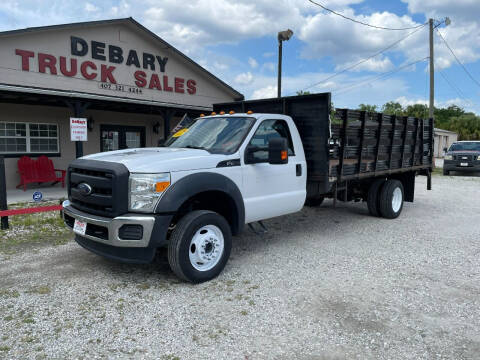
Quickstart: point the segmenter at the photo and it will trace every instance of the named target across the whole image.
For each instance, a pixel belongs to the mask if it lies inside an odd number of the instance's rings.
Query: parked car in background
[[[450,171],[469,172],[480,172],[480,141],[459,141],[452,144],[449,148],[445,148],[446,153],[444,158],[443,175],[449,175]]]

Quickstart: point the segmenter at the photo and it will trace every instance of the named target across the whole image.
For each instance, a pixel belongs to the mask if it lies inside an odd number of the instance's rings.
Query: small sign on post
[[[71,141],[87,141],[88,135],[87,122],[87,118],[75,118],[71,117],[70,119]]]

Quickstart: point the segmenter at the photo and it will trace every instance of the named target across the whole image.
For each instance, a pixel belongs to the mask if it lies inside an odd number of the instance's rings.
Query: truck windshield
[[[212,153],[225,154],[229,154],[236,151],[247,134],[256,119],[249,117],[243,117],[229,116],[227,117],[208,117],[196,119],[191,125],[180,129],[170,136],[164,145],[165,147],[203,149]]]
[[[459,142],[461,143],[456,143],[452,144],[449,150],[450,151],[480,151],[480,142]]]

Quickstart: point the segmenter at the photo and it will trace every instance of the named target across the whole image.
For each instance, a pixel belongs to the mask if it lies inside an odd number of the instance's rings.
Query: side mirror
[[[269,164],[288,164],[288,143],[286,138],[280,137],[282,138],[276,138],[270,139],[268,146],[268,160]]]
[[[447,152],[448,150],[447,146],[446,148],[445,146],[443,149],[444,152]]]

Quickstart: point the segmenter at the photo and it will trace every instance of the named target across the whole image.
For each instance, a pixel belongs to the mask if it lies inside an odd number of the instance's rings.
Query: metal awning
[[[27,94],[38,95],[42,98],[50,96],[65,100],[68,99],[91,100],[97,103],[100,102],[107,102],[112,103],[144,105],[144,106],[151,107],[169,108],[182,110],[205,111],[211,111],[212,108],[203,106],[174,103],[154,101],[155,100],[143,100],[124,97],[118,97],[81,92],[71,91],[66,91],[33,87],[28,87],[5,84],[0,84],[0,92],[8,92],[22,94]]]

